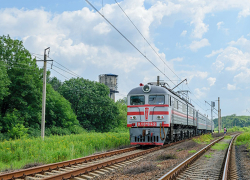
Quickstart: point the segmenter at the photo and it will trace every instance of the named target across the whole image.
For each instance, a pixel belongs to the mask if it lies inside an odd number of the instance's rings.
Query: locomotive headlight
[[[164,119],[164,116],[157,116],[157,119],[160,120],[160,119]]]
[[[144,92],[150,92],[151,88],[151,86],[147,84],[143,86],[142,89]]]
[[[130,116],[131,121],[132,120],[136,120],[136,116]]]

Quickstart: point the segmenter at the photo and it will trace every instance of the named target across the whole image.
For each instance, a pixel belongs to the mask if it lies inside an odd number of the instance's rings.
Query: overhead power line
[[[55,62],[66,69],[70,72],[74,74],[75,74],[75,76],[81,77],[81,76],[75,73],[67,68],[56,61],[54,59],[54,63]]]
[[[116,28],[107,18],[96,9],[94,5],[93,5],[87,0],[85,0],[92,8],[96,10],[96,12],[106,20],[106,22],[108,22],[120,35],[126,40],[146,59],[162,74],[166,77],[175,85],[177,85],[163,72],[148,58],[147,57],[147,56],[142,53],[131,41]]]
[[[116,0],[114,0],[116,3],[120,8],[126,16],[136,29],[143,38],[155,53],[161,60],[168,68],[168,69],[174,73],[179,79],[180,80],[182,79],[171,69],[161,57],[157,52],[148,41],[143,35],[137,27],[129,17],[120,5]]]

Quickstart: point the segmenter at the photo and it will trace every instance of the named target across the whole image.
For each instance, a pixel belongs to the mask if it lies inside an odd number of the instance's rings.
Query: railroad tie
[[[86,175],[82,175],[78,177],[82,178],[86,178],[88,180],[93,179],[93,177]]]

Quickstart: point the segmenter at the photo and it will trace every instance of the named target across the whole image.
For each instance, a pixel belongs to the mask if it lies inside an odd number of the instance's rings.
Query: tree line
[[[109,98],[109,88],[103,84],[81,78],[72,78],[63,82],[54,77],[50,77],[50,71],[47,72],[46,101],[46,117],[45,115],[46,126],[45,135],[56,134],[64,135],[62,134],[80,133],[86,131],[92,131],[103,132],[112,131],[126,127],[126,105],[123,100],[115,102]],[[40,136],[41,113],[42,103],[43,69],[38,68],[36,64],[36,59],[32,57],[30,53],[23,45],[22,41],[10,39],[10,36],[0,36],[0,139],[17,138],[23,136]]]
[[[232,114],[232,115],[222,117],[221,120],[222,118],[222,125],[223,127],[221,128],[227,127],[225,128],[230,128],[235,126],[242,127],[246,127],[250,126],[250,116],[236,116],[236,114]],[[214,118],[214,123],[215,127],[219,128],[218,127],[218,118],[216,118],[215,120]]]

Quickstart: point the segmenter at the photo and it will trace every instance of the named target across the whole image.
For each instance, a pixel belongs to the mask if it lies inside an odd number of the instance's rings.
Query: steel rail
[[[93,155],[85,157],[67,161],[40,166],[22,170],[14,172],[4,174],[0,174],[0,180],[18,179],[22,178],[24,179],[25,177],[30,175],[33,176],[36,174],[40,173],[44,174],[44,172],[53,170],[65,167],[75,165],[97,159],[127,152],[132,151],[137,149],[139,147],[130,147],[132,148],[127,148],[119,150],[112,151],[95,155]],[[51,179],[57,179],[59,180],[72,177],[78,176],[85,173],[89,172],[105,167],[134,158],[157,150],[175,145],[185,141],[188,140],[193,139],[191,138],[187,139],[186,139],[161,146],[156,147],[140,152],[135,153],[131,155],[129,155],[104,162],[95,164],[96,165],[91,165],[86,167],[82,167],[76,170],[71,171],[64,173],[62,173],[59,175],[52,176],[44,179],[48,180]]]
[[[96,170],[112,165],[137,157],[142,155],[147,154],[154,151],[181,143],[189,139],[184,139],[186,140],[179,141],[169,144],[163,145],[165,146],[160,146],[152,148],[149,149],[141,152],[139,152],[129,155],[104,162],[99,163],[94,165],[89,166],[80,168],[72,171],[63,173],[53,176],[45,178],[42,179],[45,180],[61,180],[66,179],[73,178],[80,175]]]
[[[222,180],[227,180],[228,178],[228,174],[230,173],[229,170],[230,161],[231,153],[233,145],[233,143],[235,139],[239,134],[238,134],[234,136],[231,140],[230,144],[228,148],[225,162],[224,167],[223,173]]]
[[[176,178],[179,173],[181,172],[197,159],[204,153],[213,145],[223,139],[225,137],[222,137],[218,139],[208,145],[190,157],[184,161],[167,173],[160,178],[158,179],[161,180],[167,180]]]
[[[74,160],[65,161],[57,163],[49,164],[41,166],[39,166],[31,168],[18,171],[4,174],[0,174],[0,180],[4,180],[13,179],[21,177],[25,177],[25,176],[34,174],[46,171],[49,171],[53,169],[57,169],[58,168],[67,166],[76,165],[80,163],[86,162],[98,159],[105,157],[107,157],[123,153],[135,150],[139,147],[129,147],[131,148],[126,148],[103,153],[98,154],[94,155],[87,156],[82,158],[72,159]]]

